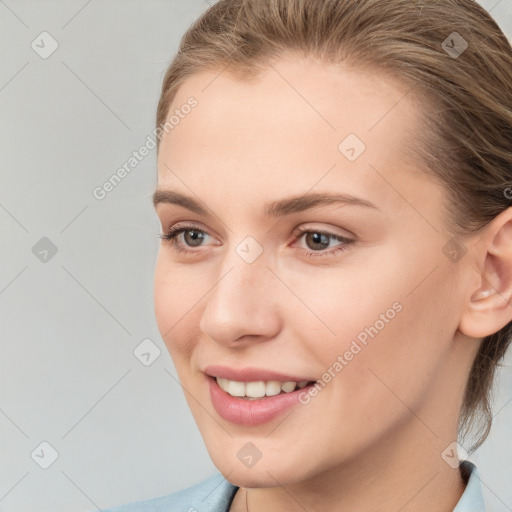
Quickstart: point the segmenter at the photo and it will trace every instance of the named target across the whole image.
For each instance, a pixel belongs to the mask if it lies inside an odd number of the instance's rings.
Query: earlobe
[[[495,218],[487,227],[485,234],[475,248],[477,265],[473,268],[479,275],[478,284],[471,294],[460,321],[459,330],[466,335],[475,338],[482,338],[497,332],[512,321],[512,208],[508,208]]]

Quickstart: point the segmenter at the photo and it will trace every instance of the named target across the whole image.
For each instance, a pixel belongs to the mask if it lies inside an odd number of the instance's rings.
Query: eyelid
[[[319,227],[313,223],[313,226],[310,222],[305,224],[302,224],[293,230],[293,235],[301,234],[306,231],[311,231],[316,232],[323,233],[345,239],[349,239],[351,240],[357,238],[355,234],[349,230],[335,227],[326,227],[328,228]],[[338,233],[337,230],[343,231],[343,233]]]
[[[191,230],[195,230],[203,232],[212,238],[217,238],[217,236],[213,234],[210,229],[207,229],[198,223],[191,221],[179,221],[174,223],[166,230],[164,234],[168,234],[171,231],[175,232],[183,229],[184,231]]]

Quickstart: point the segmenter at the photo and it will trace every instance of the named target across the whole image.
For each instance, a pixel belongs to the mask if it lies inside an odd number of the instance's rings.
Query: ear
[[[478,273],[477,284],[470,291],[470,298],[464,309],[459,326],[460,331],[470,337],[477,338],[482,338],[495,333],[512,321],[512,206],[492,220],[485,229],[485,233],[474,248],[476,259],[474,271]]]

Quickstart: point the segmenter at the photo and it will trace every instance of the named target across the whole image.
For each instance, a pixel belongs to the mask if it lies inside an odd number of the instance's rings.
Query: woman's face
[[[186,397],[213,462],[230,481],[241,486],[256,487],[299,482],[356,460],[393,454],[396,459],[421,452],[422,447],[442,449],[454,438],[461,390],[473,355],[456,333],[462,310],[461,287],[470,271],[461,251],[449,243],[442,206],[443,189],[403,158],[402,147],[420,126],[407,89],[377,74],[366,74],[295,57],[276,63],[255,80],[242,81],[220,71],[195,74],[182,85],[170,108],[174,126],[163,138],[159,154],[157,212],[164,235],[171,229],[186,228],[171,241],[162,240],[155,271],[155,304],[158,327],[172,357]],[[192,96],[198,101],[194,108],[182,108]],[[252,394],[253,400],[235,395]],[[171,191],[189,199],[181,201]]]

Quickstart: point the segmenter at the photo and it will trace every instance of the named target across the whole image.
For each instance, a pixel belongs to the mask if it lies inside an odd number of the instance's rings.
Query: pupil
[[[311,237],[313,239],[313,243],[316,244],[327,245],[328,247],[329,240],[327,236],[323,234],[319,233],[313,233]],[[325,247],[321,247],[319,248],[323,248]]]
[[[190,246],[200,245],[201,240],[203,235],[198,232],[199,231],[194,230],[190,230],[185,233],[185,237],[187,237],[189,234],[192,238],[192,240],[198,242],[196,241],[200,242],[196,244],[192,243],[188,245],[192,245]],[[188,244],[188,240],[187,239],[187,244]]]

